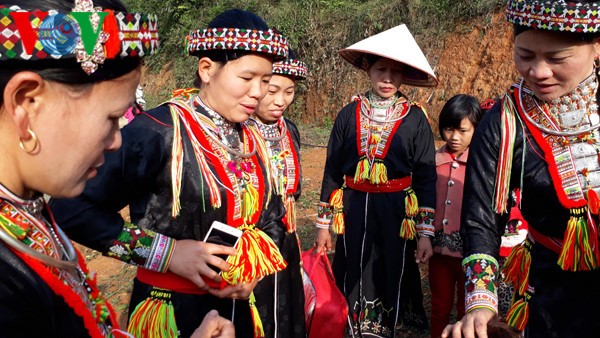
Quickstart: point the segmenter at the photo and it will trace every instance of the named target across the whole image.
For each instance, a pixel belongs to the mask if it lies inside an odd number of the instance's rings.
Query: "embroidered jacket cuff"
[[[319,202],[317,213],[317,219],[315,224],[317,228],[322,229],[329,229],[331,225],[332,221],[333,212],[331,204],[327,202]]]
[[[495,258],[486,254],[474,254],[465,258],[462,262],[466,277],[465,288],[466,286],[465,311],[468,313],[476,309],[483,308],[488,309],[497,314],[498,309],[497,283],[499,276],[499,265]]]
[[[124,226],[118,237],[111,245],[106,255],[113,258],[120,260],[129,264],[141,267],[158,272],[166,272],[170,263],[175,247],[175,240],[166,236],[156,233],[152,231],[143,229],[129,222],[125,222]]]
[[[433,208],[425,207],[421,207],[418,211],[416,218],[416,223],[417,221],[416,227],[417,233],[422,237],[430,237],[430,238],[434,236],[435,228],[433,224],[434,217],[435,211]]]

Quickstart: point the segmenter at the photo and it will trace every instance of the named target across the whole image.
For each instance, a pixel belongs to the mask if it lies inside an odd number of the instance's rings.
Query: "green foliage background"
[[[471,20],[484,20],[505,4],[507,0],[373,0],[369,1],[349,0],[175,0],[124,0],[130,10],[158,14],[161,43],[161,52],[155,57],[147,60],[149,74],[161,74],[170,69],[171,79],[162,79],[166,85],[162,85],[147,98],[151,107],[168,98],[172,89],[191,86],[198,59],[186,56],[184,49],[184,37],[193,29],[205,27],[210,20],[227,9],[240,8],[253,11],[263,18],[270,26],[275,27],[286,35],[299,58],[307,62],[310,68],[310,77],[300,85],[294,105],[290,109],[291,117],[307,122],[323,124],[334,119],[336,113],[352,94],[367,88],[365,77],[337,56],[338,50],[362,39],[402,23],[407,24],[432,65],[437,64],[435,51],[441,48],[444,35],[459,24],[468,27]]]

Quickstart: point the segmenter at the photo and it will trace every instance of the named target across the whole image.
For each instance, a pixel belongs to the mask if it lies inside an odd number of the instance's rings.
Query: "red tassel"
[[[563,247],[559,257],[558,263],[561,268],[566,271],[588,271],[597,268],[597,260],[590,239],[590,233],[589,225],[584,214],[587,214],[587,208],[570,209],[571,215],[565,231]]]
[[[527,291],[522,298],[512,304],[506,315],[506,323],[520,331],[523,331],[525,328],[529,318],[529,301],[531,297],[531,292]]]
[[[254,293],[252,292],[249,299],[249,304],[251,312],[251,316],[253,323],[253,328],[254,338],[260,338],[265,336],[262,321],[259,315],[258,310],[255,304],[256,300],[255,299]]]
[[[523,295],[527,289],[528,285],[529,273],[531,261],[531,250],[533,243],[527,238],[523,243],[513,248],[504,265],[502,272],[506,282],[511,283],[515,287],[515,291],[520,295]]]
[[[119,36],[119,30],[118,26],[117,21],[114,15],[114,11],[110,10],[105,10],[108,14],[105,19],[103,25],[103,31],[109,34],[109,38],[104,45],[104,49],[107,59],[112,59],[119,55],[121,48],[121,42]]]
[[[596,192],[592,189],[588,189],[587,193],[587,197],[588,205],[589,209],[592,214],[598,215],[600,207],[600,201],[598,196]]]

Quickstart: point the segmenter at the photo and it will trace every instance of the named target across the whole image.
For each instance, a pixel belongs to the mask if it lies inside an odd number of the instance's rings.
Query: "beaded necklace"
[[[374,97],[370,92],[365,96],[360,95],[355,98],[358,104],[356,110],[357,144],[359,159],[354,178],[354,182],[364,182],[368,181],[373,184],[379,184],[388,182],[387,174],[387,170],[383,162],[395,133],[401,124],[403,119],[407,116],[410,111],[410,105],[404,96],[393,96],[393,105],[381,104],[381,106],[389,106],[384,113],[385,118],[381,119],[374,116],[375,109],[369,97]],[[382,98],[374,103],[382,103]]]
[[[281,196],[286,208],[286,216],[284,219],[288,232],[292,233],[296,231],[296,222],[295,193],[297,192],[300,181],[300,165],[298,161],[298,156],[291,135],[288,130],[287,125],[284,118],[280,118],[276,123],[268,125],[252,119],[254,128],[250,129],[257,134],[254,138],[258,140],[258,150],[260,155],[267,167],[266,171],[269,175],[269,181],[274,187],[277,194]]]

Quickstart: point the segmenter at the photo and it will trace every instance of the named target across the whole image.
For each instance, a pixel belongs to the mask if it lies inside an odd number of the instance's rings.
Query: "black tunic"
[[[529,320],[525,337],[595,337],[600,329],[597,306],[600,301],[600,289],[596,287],[600,282],[600,271],[576,272],[563,271],[557,264],[558,255],[539,244],[535,244],[532,250],[532,259],[529,282],[535,289],[535,294],[530,301]],[[462,214],[461,230],[464,241],[464,257],[476,254],[485,254],[498,258],[500,243],[508,215],[501,216],[495,213],[492,207],[493,194],[499,153],[501,131],[500,110],[501,105],[497,104],[484,118],[476,130],[471,144],[466,173]],[[520,187],[520,176],[523,171],[521,212],[528,225],[544,235],[562,239],[569,217],[569,210],[562,206],[558,198],[542,151],[529,130],[517,121],[510,188]],[[521,161],[525,151],[525,162]]]
[[[51,337],[55,338],[72,337],[89,337],[89,333],[85,328],[82,318],[75,314],[74,310],[66,304],[64,300],[59,296],[29,267],[0,241],[0,337]]]
[[[171,216],[172,197],[171,188],[171,150],[173,139],[172,119],[168,105],[162,105],[137,117],[122,129],[123,146],[116,152],[106,154],[106,163],[99,169],[97,177],[89,181],[83,194],[76,199],[53,200],[51,204],[55,217],[72,239],[105,253],[123,228],[123,221],[117,211],[130,204],[132,223],[176,239],[188,239],[203,240],[212,222],[217,220],[227,224],[227,201],[224,188],[218,186],[222,197],[221,208],[213,209],[210,202],[208,189],[202,181],[190,139],[185,132],[185,127],[181,126],[184,151],[183,175],[180,198],[181,210],[177,219]],[[235,308],[234,322],[237,337],[252,337],[252,325],[247,301],[218,298],[208,294],[194,295],[174,292],[172,297],[178,329],[183,337],[190,336],[210,309],[217,309],[221,316],[231,319]],[[282,222],[284,211],[281,201],[273,196],[268,207],[264,206],[257,226],[271,237],[279,248],[283,243],[285,229]],[[137,304],[147,298],[153,287],[135,279],[130,306],[130,314]],[[197,106],[199,113],[205,113],[201,107]],[[214,173],[214,164],[210,166]]]
[[[367,193],[344,188],[343,207],[346,234],[338,236],[333,266],[334,273],[338,287],[347,297],[350,315],[355,331],[386,337],[392,337],[397,327],[404,329],[426,329],[427,323],[423,302],[419,269],[415,260],[416,240],[405,240],[399,236],[400,225],[405,216],[405,192]],[[418,106],[414,105],[390,140],[391,145],[383,162],[386,166],[389,180],[412,175],[412,186],[417,196],[420,207],[434,208],[436,176],[433,135],[426,116]],[[327,203],[333,190],[341,187],[346,176],[354,177],[359,158],[357,144],[356,108],[358,103],[354,101],[343,108],[336,119],[329,141],[320,200]]]
[[[286,231],[283,244],[280,250],[284,259],[288,264],[285,270],[277,273],[273,276],[268,276],[259,283],[256,288],[257,294],[256,298],[258,307],[261,313],[266,313],[275,320],[263,320],[266,337],[272,336],[280,338],[306,337],[304,305],[305,299],[301,271],[301,254],[298,236],[296,232],[291,233]],[[292,121],[285,119],[287,130],[291,137],[295,152],[298,156],[296,163],[300,164],[300,135],[296,126]],[[297,188],[293,196],[296,200],[300,197],[302,176],[300,172]],[[272,296],[275,289],[277,290],[275,302]],[[277,304],[277,314],[273,311],[275,303]],[[278,198],[284,197],[278,194]],[[262,159],[265,161],[270,159]]]

